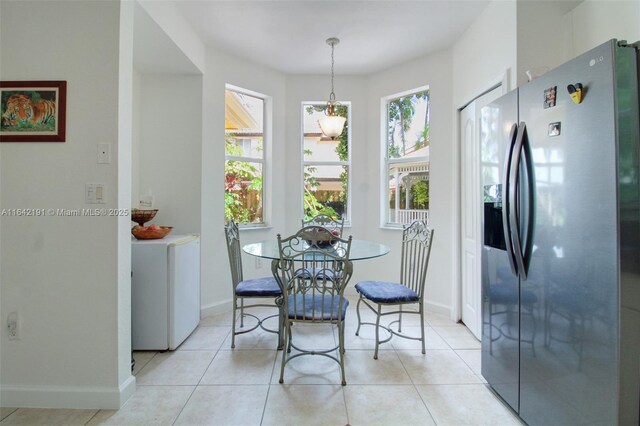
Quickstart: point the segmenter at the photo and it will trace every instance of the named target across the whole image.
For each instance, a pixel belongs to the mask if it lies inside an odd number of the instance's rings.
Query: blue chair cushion
[[[241,281],[236,288],[236,295],[242,297],[276,297],[282,294],[280,287],[273,276],[269,277],[265,277]]]
[[[419,302],[419,296],[415,291],[403,285],[398,283],[379,281],[363,281],[358,283],[355,287],[358,292],[368,299],[376,303],[392,303],[415,302]]]
[[[340,319],[344,319],[349,302],[346,298],[338,295],[306,294],[297,294],[288,296],[288,316],[290,319],[305,320],[338,320],[338,311],[341,299],[343,300]]]

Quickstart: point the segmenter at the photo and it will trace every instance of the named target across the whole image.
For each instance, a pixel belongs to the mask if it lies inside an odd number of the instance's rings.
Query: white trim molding
[[[120,409],[135,391],[136,387],[136,380],[134,376],[130,376],[120,387],[62,386],[18,386],[4,385],[0,387],[0,398],[3,407],[30,408],[55,408],[78,409]]]

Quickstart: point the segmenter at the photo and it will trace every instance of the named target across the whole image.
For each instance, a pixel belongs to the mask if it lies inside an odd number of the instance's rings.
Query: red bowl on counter
[[[172,231],[173,227],[169,226],[161,226],[160,229],[155,230],[141,229],[132,229],[131,232],[136,239],[143,240],[159,239],[163,238],[167,235]]]

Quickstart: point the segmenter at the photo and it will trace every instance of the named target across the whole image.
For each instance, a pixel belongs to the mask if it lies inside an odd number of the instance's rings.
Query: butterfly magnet
[[[584,91],[583,92],[583,87],[581,83],[576,83],[575,85],[573,84],[568,85],[567,88],[569,94],[572,100],[575,104],[579,104],[582,102]]]

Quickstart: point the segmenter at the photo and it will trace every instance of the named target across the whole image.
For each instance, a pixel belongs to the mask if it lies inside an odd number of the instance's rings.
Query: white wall
[[[129,288],[126,247],[123,247],[122,223],[129,220],[111,216],[91,217],[4,217],[2,223],[0,294],[2,330],[6,329],[6,313],[19,312],[21,340],[9,341],[5,332],[1,333],[0,394],[3,406],[118,407],[136,385],[130,371],[130,321],[127,307]],[[0,147],[2,162],[0,181],[2,208],[48,208],[79,209],[97,206],[84,204],[84,186],[88,181],[107,184],[105,208],[127,207],[130,189],[120,194],[118,188],[129,185],[126,172],[118,179],[119,161],[129,155],[126,140],[120,148],[119,141],[131,132],[130,126],[119,113],[119,103],[131,96],[126,74],[128,42],[120,43],[120,31],[126,35],[130,30],[130,9],[120,10],[119,2],[2,2],[0,6],[2,57],[0,72],[3,80],[67,80],[67,135],[65,143],[2,143]],[[112,164],[96,164],[97,143],[111,143]]]
[[[132,126],[132,155],[131,157],[132,169],[131,204],[132,208],[139,208],[139,196],[141,192],[140,181],[141,130],[140,125],[142,109],[142,74],[134,69],[133,74]]]
[[[202,222],[201,245],[202,267],[202,305],[204,313],[229,309],[232,292],[229,265],[224,236],[224,145],[225,83],[271,96],[272,102],[272,116],[267,119],[265,132],[271,140],[271,146],[265,145],[265,154],[267,159],[265,191],[265,212],[269,228],[241,231],[242,244],[275,237],[276,233],[284,228],[285,180],[288,173],[283,166],[285,155],[285,105],[286,91],[284,74],[256,64],[211,49],[207,51],[206,72],[203,82],[203,131],[202,154]],[[245,255],[244,260],[245,278],[270,275],[270,265],[263,261],[261,269],[255,269],[255,259]]]
[[[169,1],[145,0],[136,0],[141,7],[156,23],[162,29],[175,45],[191,62],[200,72],[204,72],[206,60],[206,47],[173,3]]]
[[[577,5],[577,1],[517,1],[517,85],[520,86],[528,82],[526,71],[542,68],[543,71],[552,69],[562,64],[572,57],[567,57],[566,47],[568,41],[564,15]]]
[[[200,233],[201,223],[201,171],[202,133],[202,76],[158,75],[142,74],[139,81],[140,91],[137,126],[139,127],[137,147],[138,187],[143,194],[150,189],[154,196],[155,208],[159,209],[157,215],[150,223],[174,227],[172,233],[177,234]],[[133,193],[134,200],[139,200],[137,193]]]
[[[565,49],[567,60],[577,56],[613,38],[621,40],[626,40],[630,43],[640,41],[640,2],[636,0],[630,1],[602,1],[586,0],[564,16],[563,26],[565,34],[564,38],[568,43]]]
[[[425,300],[429,310],[449,315],[451,303],[451,287],[453,280],[454,235],[457,215],[454,209],[454,203],[458,190],[455,184],[454,166],[457,159],[455,140],[451,137],[452,119],[452,57],[450,51],[441,51],[414,61],[409,62],[369,76],[367,83],[367,97],[366,176],[361,181],[366,193],[362,197],[364,222],[358,237],[378,241],[391,246],[391,253],[380,260],[367,265],[367,277],[381,280],[399,280],[401,230],[380,229],[380,188],[382,184],[380,173],[381,132],[380,127],[380,102],[383,97],[429,84],[431,93],[430,130],[430,223],[435,232],[425,291]]]
[[[496,83],[501,81],[505,72],[509,69],[508,77],[511,82],[515,81],[517,40],[516,29],[516,3],[512,1],[494,1],[488,5],[482,13],[452,47],[453,75],[453,106],[452,113],[457,114],[456,109],[464,105]]]

